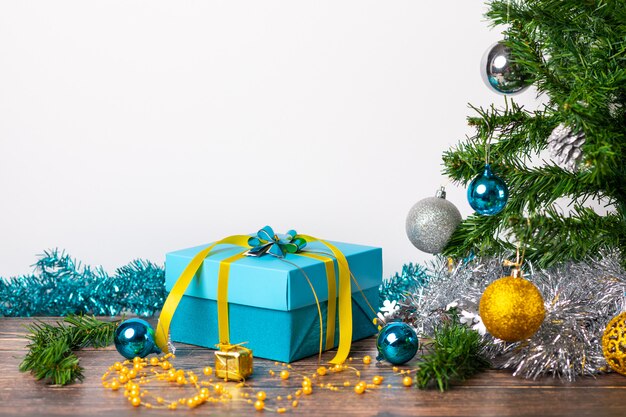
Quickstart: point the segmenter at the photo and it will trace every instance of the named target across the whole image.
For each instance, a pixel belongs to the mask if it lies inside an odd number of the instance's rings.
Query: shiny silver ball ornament
[[[485,84],[496,93],[506,95],[514,95],[520,93],[528,88],[530,84],[528,83],[526,75],[519,65],[515,64],[511,61],[511,50],[501,42],[497,42],[489,47],[485,53],[481,61],[481,76]]]
[[[433,254],[439,253],[444,249],[453,233],[462,220],[462,216],[456,206],[445,199],[446,194],[443,186],[437,192],[435,197],[431,197],[420,200],[410,209],[406,219],[406,232],[409,239],[414,246],[421,251]]]

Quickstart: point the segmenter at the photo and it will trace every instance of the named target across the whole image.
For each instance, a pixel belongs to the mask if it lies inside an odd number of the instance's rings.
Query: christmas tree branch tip
[[[51,324],[40,321],[26,327],[29,333],[26,337],[30,342],[27,346],[29,350],[19,367],[21,373],[30,371],[37,380],[44,379],[55,385],[65,385],[83,379],[83,370],[79,363],[78,357],[72,352],[88,346],[99,348],[107,346],[113,343],[114,332],[120,321],[101,321],[92,316],[69,315],[62,321]]]
[[[450,319],[434,330],[434,335],[431,348],[432,352],[423,356],[418,364],[419,368],[416,375],[417,386],[421,389],[436,387],[442,392],[449,389],[451,383],[463,381],[488,367],[490,362],[481,354],[484,343],[479,333],[459,322],[457,313],[453,311]]]

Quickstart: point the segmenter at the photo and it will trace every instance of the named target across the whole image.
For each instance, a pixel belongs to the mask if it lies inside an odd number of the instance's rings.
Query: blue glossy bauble
[[[118,326],[115,332],[114,339],[115,346],[118,352],[127,359],[132,359],[137,356],[143,358],[152,353],[161,353],[161,350],[156,346],[154,338],[154,331],[149,323],[141,319],[133,318],[124,321]]]
[[[503,210],[508,200],[508,189],[504,181],[492,172],[489,164],[486,164],[483,172],[471,181],[467,190],[467,196],[469,204],[478,214],[485,215],[495,215]]]
[[[381,329],[377,339],[377,348],[379,353],[378,360],[384,359],[395,365],[403,364],[414,357],[419,347],[419,341],[414,329],[407,324],[402,322],[391,322]]]

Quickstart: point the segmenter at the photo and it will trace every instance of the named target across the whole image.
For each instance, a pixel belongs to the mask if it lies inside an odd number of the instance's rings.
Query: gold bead
[[[254,406],[257,411],[262,411],[264,409],[265,405],[263,401],[261,400],[257,400],[256,402],[255,400]]]
[[[189,381],[193,384],[197,383],[198,379],[197,375],[191,374],[189,376]]]
[[[162,369],[167,370],[171,368],[171,365],[169,361],[165,360],[166,361],[161,362],[161,365]]]
[[[257,399],[261,401],[264,401],[266,398],[266,393],[263,391],[259,391],[256,395]]]
[[[128,381],[128,377],[124,374],[123,374],[119,376],[119,381],[122,383],[126,383]]]
[[[312,386],[308,385],[310,386],[307,386],[303,387],[302,392],[306,395],[310,395],[312,392]]]
[[[321,366],[317,368],[317,374],[320,374],[318,375],[323,376],[327,374],[327,368],[323,366]]]
[[[279,408],[275,411],[277,411],[277,413],[281,414],[286,412],[286,408],[282,407],[280,408]]]
[[[294,408],[298,406],[298,404],[299,404],[297,400],[294,400],[292,403],[292,407],[294,407]]]
[[[143,364],[141,363],[136,363],[133,365],[133,369],[137,371],[141,370],[142,368],[143,370]]]
[[[159,365],[159,361],[157,357],[152,357],[150,360],[150,364],[151,366],[155,366]]]
[[[138,397],[140,393],[138,390],[133,389],[133,390],[130,391],[129,394],[130,397]]]
[[[178,375],[176,378],[176,380],[177,384],[182,385],[186,384],[186,380],[184,376],[182,375]]]
[[[311,381],[310,379],[305,377],[302,382],[302,386],[303,388],[308,386],[309,388],[311,385]]]
[[[167,406],[169,407],[168,408],[172,409],[172,410],[176,409],[178,405],[177,402],[173,402]]]
[[[214,389],[214,391],[218,394],[219,394],[223,393],[224,389],[223,385],[218,383],[219,384],[215,384]]]
[[[137,376],[137,372],[134,368],[129,370],[127,376],[131,379],[135,378]]]
[[[280,373],[280,378],[283,380],[287,380],[289,377],[289,371],[285,370],[282,370]]]
[[[378,376],[374,376],[372,380],[373,384],[378,385],[379,385],[383,382],[384,378],[382,376],[376,375]]]
[[[347,387],[351,385],[350,381],[346,380],[346,382],[345,380],[343,384],[346,388]]]
[[[203,369],[204,376],[210,376],[212,374],[213,370],[210,366],[208,366]]]
[[[114,379],[113,379],[110,384],[110,388],[114,391],[117,391],[120,387],[118,380]]]
[[[276,397],[277,402],[278,401],[281,401],[282,399],[282,395],[281,397],[280,395]]]
[[[354,392],[357,394],[363,394],[365,390],[366,386],[364,384],[360,383],[358,383],[354,388]]]
[[[193,399],[194,398],[189,398],[186,402],[186,404],[189,408],[193,408],[197,405],[196,404]]]
[[[115,362],[113,365],[114,370],[118,370],[117,371],[121,370],[122,366],[123,365],[119,362]]]
[[[157,397],[156,400],[159,404],[162,404],[164,401],[165,400],[161,397]]]
[[[402,379],[402,383],[405,387],[409,387],[413,385],[413,380],[410,376],[406,376]]]
[[[367,355],[363,357],[363,363],[367,365],[371,364],[372,359],[371,358],[369,355]]]
[[[298,397],[302,395],[302,391],[303,390],[299,389],[295,392],[296,397]]]
[[[138,397],[132,397],[131,402],[131,403],[134,407],[138,407],[141,403],[141,399]]]
[[[287,399],[290,400],[294,399],[293,398],[293,397],[290,393],[288,396],[287,394]]]
[[[127,367],[123,366],[122,366],[119,371],[120,373],[125,375],[126,374],[130,371],[129,370]]]
[[[393,366],[392,369],[393,372],[398,372],[399,368],[397,366]]]
[[[206,400],[207,399],[209,398],[210,392],[207,387],[204,387],[200,389],[200,397]]]

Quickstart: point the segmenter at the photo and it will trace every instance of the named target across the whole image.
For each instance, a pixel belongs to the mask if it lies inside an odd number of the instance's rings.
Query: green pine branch
[[[417,365],[418,369],[416,376],[417,386],[421,389],[435,386],[441,391],[447,390],[451,383],[465,380],[488,367],[490,362],[481,354],[484,344],[479,333],[469,328],[463,324],[459,323],[458,319],[455,315],[451,321],[445,322],[438,328],[434,330],[432,353],[423,356],[421,360]]]
[[[27,346],[29,350],[19,367],[21,373],[30,371],[37,380],[45,379],[56,385],[65,385],[84,378],[78,358],[73,351],[89,346],[98,348],[107,346],[113,343],[113,336],[119,321],[107,322],[101,321],[93,317],[78,315],[71,315],[53,325],[39,321],[27,327],[29,334],[25,337],[31,342]]]

